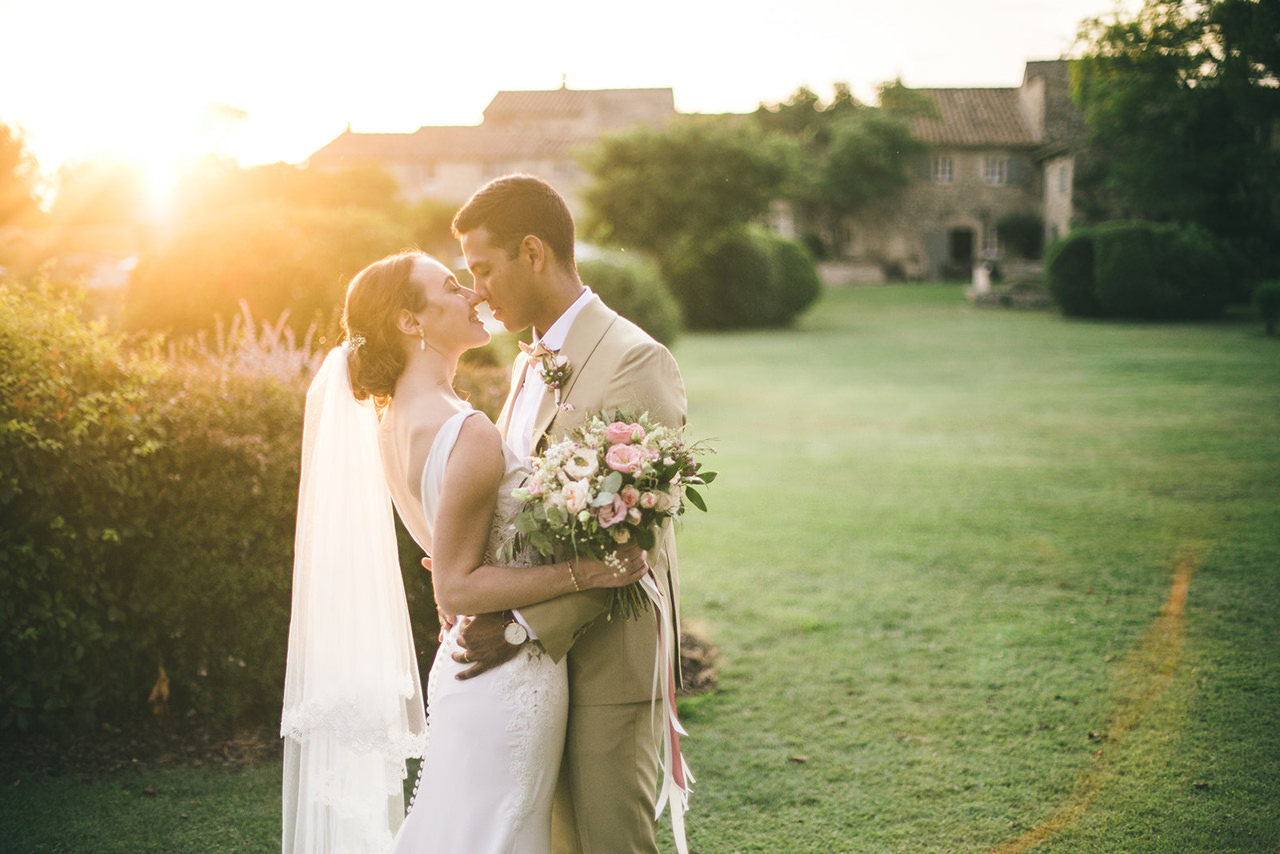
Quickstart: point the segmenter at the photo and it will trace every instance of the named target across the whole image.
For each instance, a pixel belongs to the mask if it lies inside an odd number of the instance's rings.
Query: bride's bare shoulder
[[[498,430],[494,424],[484,413],[476,411],[464,420],[459,434],[458,445],[465,444],[476,451],[490,451],[501,447],[501,437]]]

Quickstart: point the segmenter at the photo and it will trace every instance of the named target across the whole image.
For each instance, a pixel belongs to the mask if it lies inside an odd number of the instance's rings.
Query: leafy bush
[[[687,241],[663,260],[666,277],[689,325],[701,329],[721,329],[782,326],[789,322],[816,298],[820,286],[811,258],[802,247],[759,228],[740,227],[727,230],[710,239]]]
[[[1094,292],[1105,315],[1115,317],[1143,317],[1158,307],[1168,305],[1172,298],[1169,286],[1160,275],[1154,236],[1141,223],[1110,223],[1093,229],[1092,236],[1094,248]]]
[[[1253,293],[1253,304],[1259,316],[1266,325],[1266,333],[1270,336],[1276,335],[1277,322],[1280,322],[1280,281],[1271,281],[1258,284]]]
[[[1094,263],[1093,242],[1087,229],[1079,229],[1052,244],[1047,252],[1046,267],[1049,290],[1065,315],[1081,317],[1097,317],[1102,315],[1102,308],[1094,293],[1093,271]]]
[[[6,675],[0,726],[20,728],[67,719],[84,724],[102,709],[123,704],[129,696],[145,698],[148,675],[154,678],[158,656],[151,650],[143,663],[119,655],[139,610],[146,606],[129,596],[141,543],[155,535],[145,508],[155,497],[143,484],[160,480],[156,457],[163,446],[162,418],[147,402],[159,393],[161,376],[154,363],[126,356],[115,338],[80,323],[72,306],[44,293],[22,294],[0,287],[0,359],[6,367],[0,378],[0,587],[0,667]],[[109,670],[115,678],[114,685],[99,676]]]
[[[1206,319],[1220,316],[1244,270],[1225,245],[1202,228],[1134,221],[1117,221],[1077,230],[1050,247],[1047,263],[1050,290],[1065,314],[1075,316],[1103,316],[1140,319]]]
[[[660,342],[669,346],[674,342],[681,324],[680,307],[664,285],[656,268],[651,264],[617,254],[611,254],[603,257],[584,260],[577,263],[581,277],[609,306],[639,326]]]
[[[150,345],[130,349],[123,338],[78,319],[75,302],[46,293],[0,287],[0,490],[0,670],[4,675],[0,730],[8,736],[27,731],[82,728],[152,713],[147,699],[162,666],[168,676],[172,711],[213,724],[276,721],[281,700],[289,618],[293,539],[304,395],[315,360],[309,339],[298,343],[283,322],[257,326],[244,314],[210,344],[204,335],[165,357]],[[419,564],[420,551],[404,537],[403,565],[416,639],[428,667],[438,629],[429,579]],[[494,414],[507,388],[503,368],[463,365],[458,380],[478,407]]]
[[[1013,213],[1000,218],[995,225],[1000,242],[1009,248],[1017,256],[1027,259],[1037,259],[1041,257],[1044,247],[1044,223],[1039,215],[1025,213]]]
[[[784,323],[807,309],[817,298],[821,291],[821,283],[812,256],[805,246],[789,240],[775,239],[774,244],[774,259],[780,287],[780,313]]]

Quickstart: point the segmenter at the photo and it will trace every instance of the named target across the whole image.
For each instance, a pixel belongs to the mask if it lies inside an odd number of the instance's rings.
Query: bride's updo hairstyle
[[[405,336],[397,330],[396,319],[402,309],[417,314],[427,306],[426,290],[411,280],[414,264],[419,258],[430,258],[424,253],[414,250],[386,257],[368,266],[354,277],[347,288],[341,326],[352,349],[347,360],[354,396],[360,400],[372,398],[381,405],[389,399],[406,364]]]

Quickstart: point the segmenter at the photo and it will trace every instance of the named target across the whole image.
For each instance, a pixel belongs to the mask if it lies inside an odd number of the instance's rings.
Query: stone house
[[[574,152],[608,132],[636,125],[659,126],[675,115],[673,89],[572,90],[562,86],[558,91],[500,91],[484,111],[480,126],[424,127],[412,133],[356,133],[348,130],[310,156],[308,164],[322,169],[377,162],[397,179],[404,197],[411,202],[429,198],[460,205],[478,188],[493,178],[516,172],[538,175],[551,182],[563,194],[574,213],[579,213],[578,193],[587,179],[576,166]]]
[[[1084,121],[1070,99],[1067,60],[1027,62],[1020,88],[921,89],[937,106],[937,117],[913,117],[912,134],[927,146],[927,154],[915,164],[915,176],[906,190],[892,202],[844,220],[842,234],[828,235],[842,261],[832,266],[849,280],[970,278],[978,264],[1001,269],[1017,277],[1035,275],[1034,264],[1029,265],[1000,236],[998,224],[1013,217],[1042,222],[1045,245],[1070,229],[1073,214],[1072,193],[1075,162],[1087,135]],[[804,232],[805,223],[790,223],[786,228]]]
[[[845,219],[834,235],[827,226],[805,221],[788,202],[776,201],[768,217],[769,227],[789,238],[821,233],[837,260],[822,266],[826,281],[969,278],[980,264],[998,267],[1007,279],[1038,275],[1036,266],[1014,256],[997,225],[1015,214],[1042,223],[1046,243],[1069,230],[1073,215],[1072,192],[1076,159],[1087,137],[1084,121],[1070,99],[1068,61],[1028,61],[1020,87],[999,88],[923,89],[937,107],[937,117],[912,119],[912,133],[927,146],[928,154],[917,162],[913,181],[899,197],[862,214]],[[459,205],[489,179],[517,171],[543,176],[560,190],[576,215],[582,213],[578,195],[586,181],[573,156],[605,133],[638,124],[657,127],[676,116],[672,89],[573,90],[563,87],[549,91],[502,91],[489,103],[478,126],[424,127],[412,133],[344,133],[314,153],[307,162],[322,169],[377,162],[395,176],[407,201],[430,198]]]

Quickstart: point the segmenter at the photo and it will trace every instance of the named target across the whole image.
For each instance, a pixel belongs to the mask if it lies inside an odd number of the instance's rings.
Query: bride
[[[283,853],[389,852],[404,852],[550,852],[551,801],[563,744],[568,699],[564,661],[553,663],[536,642],[524,643],[514,660],[473,679],[457,680],[457,634],[467,615],[508,611],[579,590],[629,585],[649,569],[643,552],[633,547],[619,552],[624,568],[619,573],[599,561],[575,560],[539,566],[535,553],[517,554],[512,566],[496,565],[518,505],[509,493],[526,473],[491,422],[455,394],[451,384],[460,354],[490,340],[474,309],[480,300],[437,261],[416,251],[383,258],[357,275],[348,287],[343,322],[348,342],[330,353],[308,392],[282,732],[285,740]],[[430,725],[427,729],[394,536],[392,502],[413,538],[430,556],[437,608],[447,626],[428,679]],[[405,758],[423,755],[413,807],[402,825]],[[513,641],[523,641],[522,628],[512,628]]]

